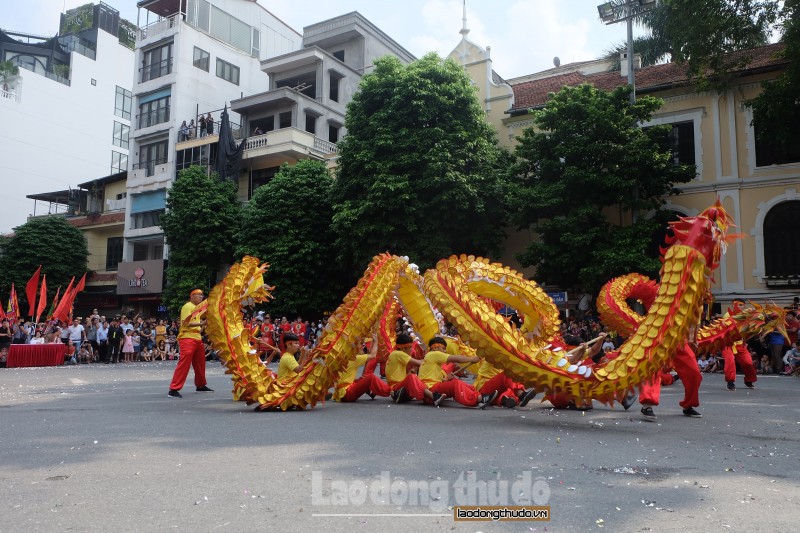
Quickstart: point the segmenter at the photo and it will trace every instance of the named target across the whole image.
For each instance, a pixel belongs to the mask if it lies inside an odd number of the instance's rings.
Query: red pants
[[[348,386],[345,394],[340,401],[345,402],[353,402],[366,393],[371,392],[378,396],[386,397],[390,395],[391,390],[388,385],[373,373],[363,376]]]
[[[735,351],[730,346],[726,346],[722,351],[722,355],[724,360],[724,376],[726,381],[731,382],[736,380],[736,365],[738,364],[742,369],[744,373],[744,382],[755,382],[757,378],[756,372],[750,354],[742,344],[735,344]]]
[[[485,382],[479,390],[480,395],[490,394],[496,390],[500,392],[500,393],[493,403],[493,405],[501,405],[502,398],[507,397],[511,398],[516,402],[518,401],[518,397],[516,391],[525,389],[523,385],[515,382],[501,372]]]
[[[177,365],[175,369],[172,381],[170,385],[170,390],[181,390],[187,378],[190,365],[194,370],[194,380],[196,387],[202,387],[207,384],[205,376],[205,363],[206,363],[204,346],[201,340],[193,339],[185,339],[183,338],[178,340],[180,352],[180,357]]]
[[[664,386],[669,386],[673,384],[674,383],[674,379],[673,375],[669,372],[665,371],[661,370],[663,371],[660,371],[661,383]]]
[[[694,352],[685,344],[675,352],[672,363],[685,389],[684,400],[678,403],[685,409],[699,406],[699,389],[702,378]],[[659,405],[661,378],[661,371],[657,371],[649,380],[642,383],[640,387],[639,400],[641,404]]]
[[[391,385],[391,390],[396,391],[402,387],[412,400],[424,400],[424,392],[427,388],[423,382],[419,378],[416,374],[407,374],[406,378],[401,382]]]
[[[433,392],[447,395],[452,398],[458,403],[465,406],[472,407],[477,406],[480,395],[473,387],[458,379],[454,379],[435,384],[429,389]]]

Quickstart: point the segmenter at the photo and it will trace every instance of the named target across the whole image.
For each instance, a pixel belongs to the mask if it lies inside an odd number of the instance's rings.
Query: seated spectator
[[[769,355],[765,354],[761,356],[760,364],[759,366],[760,368],[758,372],[761,374],[773,374],[770,360]]]
[[[45,343],[45,339],[42,334],[42,330],[37,330],[33,338],[29,340],[29,344],[43,344]]]
[[[67,344],[66,342],[67,347],[65,357],[66,364],[73,365],[77,365],[78,363],[76,358],[76,354],[75,347],[72,342],[71,339],[67,339]]]
[[[6,347],[0,349],[0,368],[6,368],[7,364],[8,347],[7,349]]]
[[[709,371],[709,367],[710,363],[708,358],[708,354],[702,354],[698,360],[697,362],[699,368],[701,372],[706,373]]]
[[[90,363],[92,359],[91,348],[87,342],[81,345],[77,358],[78,363],[85,364]]]
[[[785,353],[783,360],[785,366],[783,374],[786,375],[798,374],[800,371],[800,339],[794,343],[794,347]]]

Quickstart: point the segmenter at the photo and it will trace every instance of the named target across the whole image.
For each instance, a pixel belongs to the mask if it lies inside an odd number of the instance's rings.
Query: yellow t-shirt
[[[286,352],[280,358],[278,373],[278,379],[289,380],[294,378],[298,375],[294,370],[299,365],[293,354]]]
[[[391,386],[404,380],[407,374],[406,367],[408,362],[412,357],[408,354],[399,350],[395,350],[389,354],[386,366],[386,381]]]
[[[180,323],[180,329],[178,339],[191,339],[202,340],[201,327],[197,326],[190,327],[185,324],[194,320],[189,319],[197,306],[190,301],[181,308]]]
[[[486,382],[502,372],[501,370],[491,365],[488,361],[484,360],[479,366],[477,376],[473,384],[475,389],[479,390]]]
[[[446,375],[440,366],[448,361],[449,354],[439,351],[429,351],[425,356],[419,371],[419,378],[426,386],[430,387],[438,383],[442,382]]]

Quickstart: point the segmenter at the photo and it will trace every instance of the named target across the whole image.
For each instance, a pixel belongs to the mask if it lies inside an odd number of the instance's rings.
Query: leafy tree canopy
[[[164,300],[173,312],[179,309],[188,299],[187,287],[209,287],[220,267],[232,261],[236,234],[239,229],[241,214],[241,207],[236,194],[236,185],[229,181],[222,181],[214,174],[208,176],[204,167],[194,166],[180,172],[169,191],[166,203],[167,210],[160,222],[167,243],[170,247],[168,268],[166,273],[167,281],[164,291]]]
[[[397,58],[385,57],[375,61],[375,70],[362,80],[360,88],[349,105],[346,118],[347,136],[338,144],[339,162],[337,178],[332,187],[333,225],[339,259],[355,274],[361,271],[375,254],[386,251],[408,256],[423,267],[432,266],[437,260],[455,253],[491,253],[503,242],[506,217],[504,172],[500,171],[503,156],[495,146],[495,134],[485,119],[470,80],[460,66],[435,54],[429,54],[405,67]]]
[[[663,196],[676,193],[673,184],[690,181],[696,173],[693,166],[673,164],[667,126],[640,128],[661,105],[661,100],[649,97],[639,98],[635,104],[629,103],[630,87],[619,88],[612,92],[599,90],[589,85],[566,87],[554,95],[543,110],[534,112],[534,127],[525,130],[515,151],[519,161],[514,168],[515,180],[512,193],[513,219],[520,228],[530,228],[540,235],[518,258],[524,266],[536,266],[536,280],[566,289],[581,285],[592,292],[613,276],[634,271],[651,274],[658,273],[658,258],[647,258],[645,253],[655,229],[653,222],[640,215],[631,227],[614,226],[610,220],[621,222],[631,214],[644,213],[661,208]]]
[[[48,299],[54,296],[58,287],[62,286],[62,293],[73,276],[77,279],[87,271],[88,247],[83,233],[61,216],[46,216],[32,219],[14,230],[14,236],[0,242],[0,293],[6,298],[14,282],[22,312],[26,313],[28,308],[25,292],[25,285],[38,267],[42,264],[42,273],[47,275]]]
[[[290,316],[319,317],[326,311],[332,311],[340,302],[348,287],[344,287],[340,270],[337,265],[331,225],[332,211],[329,196],[332,179],[324,163],[313,160],[302,160],[292,167],[284,165],[272,180],[257,189],[244,210],[242,227],[238,235],[237,256],[252,255],[271,265],[266,275],[267,283],[276,287],[274,294],[276,298],[268,307],[274,313]]]

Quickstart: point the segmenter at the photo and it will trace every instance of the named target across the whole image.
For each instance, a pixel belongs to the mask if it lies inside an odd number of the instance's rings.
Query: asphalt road
[[[759,379],[756,390],[725,391],[722,375],[707,375],[701,389],[701,419],[684,418],[677,404],[683,391],[680,383],[664,389],[656,423],[643,422],[636,407],[629,412],[600,406],[590,412],[556,411],[536,399],[525,409],[466,409],[450,404],[441,408],[393,404],[386,398],[346,404],[327,403],[307,412],[259,413],[231,398],[229,378],[217,363],[209,363],[209,383],[216,393],[196,393],[190,381],[181,400],[166,397],[174,362],[0,370],[0,531],[522,531],[799,531],[800,516],[800,378],[770,376]],[[550,522],[453,522],[453,504],[521,503],[550,505]]]

